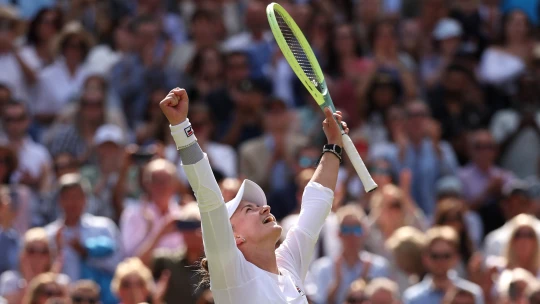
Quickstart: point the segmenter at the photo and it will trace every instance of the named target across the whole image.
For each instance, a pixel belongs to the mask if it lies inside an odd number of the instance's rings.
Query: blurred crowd
[[[234,197],[244,177],[263,186],[273,213],[283,226],[283,238],[299,216],[302,191],[312,175],[325,139],[321,129],[322,112],[296,77],[276,45],[266,20],[266,0],[0,0],[0,303],[21,304],[70,303],[194,303],[214,303],[208,286],[200,284],[199,262],[204,253],[200,228],[200,216],[159,102],[175,86],[186,88],[190,97],[190,119],[199,143],[209,158],[226,202]],[[540,8],[539,0],[280,0],[309,40],[322,67],[336,107],[344,113],[354,143],[380,188],[367,195],[347,159],[341,168],[333,209],[322,231],[305,284],[305,294],[314,304],[540,304],[540,121]]]

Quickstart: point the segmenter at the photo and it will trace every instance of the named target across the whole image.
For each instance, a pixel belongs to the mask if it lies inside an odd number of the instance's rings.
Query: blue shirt
[[[428,304],[441,303],[444,296],[445,292],[434,288],[431,276],[426,276],[423,281],[407,289],[403,294],[403,304]],[[458,277],[454,271],[449,271],[449,277],[454,285],[458,288],[460,288],[470,292],[474,295],[476,304],[484,304],[484,300],[482,290],[478,285]]]
[[[18,263],[19,239],[19,234],[13,229],[4,230],[0,228],[0,274],[8,270],[12,270],[16,268]]]

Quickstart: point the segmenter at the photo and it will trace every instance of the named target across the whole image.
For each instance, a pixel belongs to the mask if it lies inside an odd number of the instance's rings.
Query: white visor
[[[235,198],[230,201],[226,203],[226,205],[229,217],[230,219],[238,207],[241,201],[247,201],[255,204],[258,206],[263,206],[267,204],[266,196],[262,188],[252,181],[245,178]]]

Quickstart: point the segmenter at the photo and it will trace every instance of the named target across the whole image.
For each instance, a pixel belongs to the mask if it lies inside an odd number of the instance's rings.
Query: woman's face
[[[29,263],[31,268],[35,274],[43,273],[49,270],[51,262],[51,256],[49,247],[47,242],[42,240],[43,241],[34,241],[27,244],[24,249],[24,254],[27,259],[23,262]]]
[[[513,11],[510,15],[506,24],[505,31],[506,37],[513,37],[516,39],[525,39],[528,35],[529,29],[527,16],[521,11]]]
[[[58,284],[54,283],[48,283],[43,285],[38,289],[37,294],[37,304],[44,304],[51,298],[58,298],[65,297],[65,293],[63,289]]]
[[[148,287],[142,277],[135,273],[124,276],[121,281],[119,288],[119,297],[122,303],[127,304],[137,304],[142,302],[146,302],[149,295]]]
[[[353,31],[351,26],[346,24],[338,26],[335,32],[334,41],[334,45],[338,56],[349,56],[354,55],[355,51],[355,43]]]
[[[39,22],[37,35],[38,35],[40,41],[49,41],[59,32],[55,25],[59,16],[57,12],[51,10],[44,14]]]
[[[522,262],[528,262],[538,249],[537,235],[533,229],[529,227],[520,227],[513,236],[511,246],[518,260]]]
[[[274,217],[270,212],[271,207],[267,205],[260,207],[253,203],[246,201],[242,201],[231,218],[230,220],[234,230],[235,236],[240,236],[240,238],[245,238],[246,243],[263,244],[267,243],[274,244],[278,241],[281,235],[282,227],[277,222]],[[239,248],[242,249],[243,243],[239,244]]]

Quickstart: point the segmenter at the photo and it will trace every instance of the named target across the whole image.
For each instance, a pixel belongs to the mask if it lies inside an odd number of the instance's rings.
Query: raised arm
[[[160,104],[161,109],[170,122],[172,134],[180,154],[185,172],[196,197],[201,214],[202,230],[206,257],[208,261],[212,289],[224,289],[236,286],[246,282],[246,278],[241,277],[243,272],[237,270],[242,268],[243,257],[237,247],[223,197],[211,169],[208,159],[197,143],[194,132],[187,118],[189,100],[185,90],[177,88],[172,90]]]

